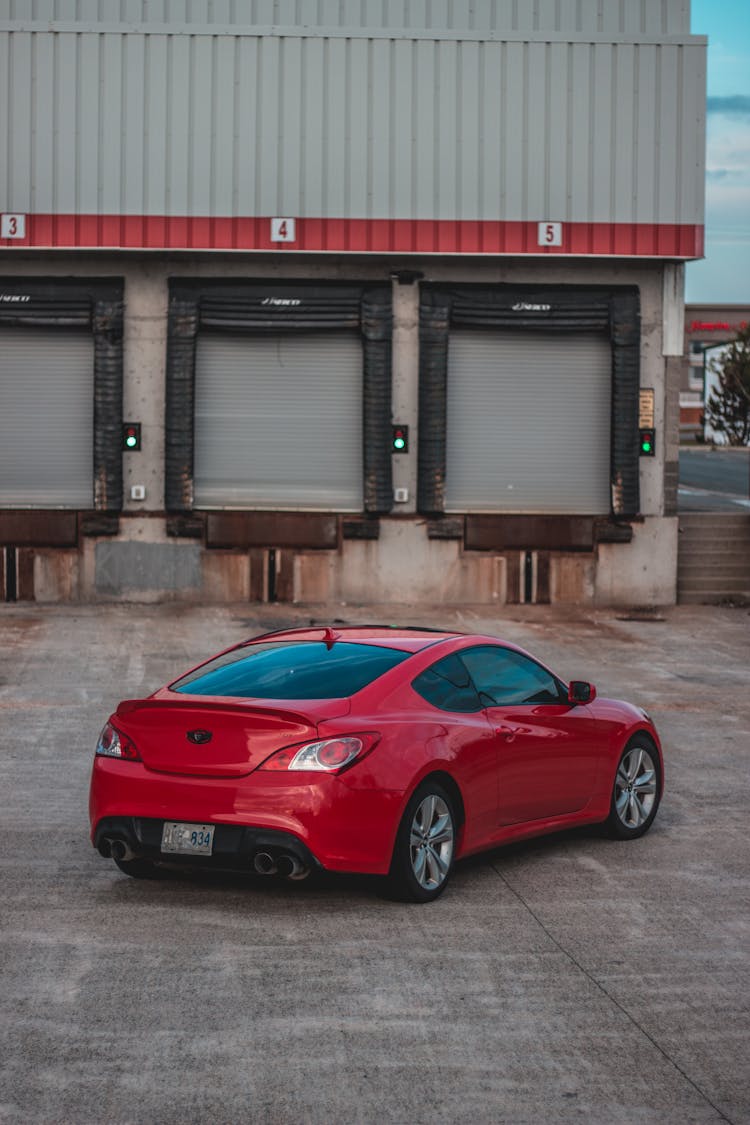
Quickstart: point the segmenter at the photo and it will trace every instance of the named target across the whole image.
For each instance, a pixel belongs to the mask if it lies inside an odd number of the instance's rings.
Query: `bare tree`
[[[724,435],[729,445],[734,446],[747,445],[750,441],[750,325],[741,329],[735,340],[727,345],[720,358],[710,361],[710,368],[718,376],[719,385],[716,391],[708,396],[703,421],[708,423],[716,433]]]

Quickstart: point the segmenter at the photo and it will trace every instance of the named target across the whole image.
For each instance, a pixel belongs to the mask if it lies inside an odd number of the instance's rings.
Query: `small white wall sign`
[[[562,246],[563,223],[559,222],[538,222],[538,246]]]
[[[26,236],[26,215],[15,213],[2,213],[0,216],[0,237],[7,239],[24,239]]]
[[[271,219],[271,233],[270,237],[272,242],[292,242],[296,241],[295,218],[282,218],[278,217]]]

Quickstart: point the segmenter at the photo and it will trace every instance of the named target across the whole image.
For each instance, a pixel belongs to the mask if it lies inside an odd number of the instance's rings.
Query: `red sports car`
[[[358,626],[294,629],[265,634],[235,646],[195,668],[149,698],[122,702],[102,731],[96,749],[90,789],[91,839],[97,850],[130,876],[149,877],[163,864],[213,865],[299,879],[316,870],[384,875],[397,898],[426,902],[445,889],[454,860],[512,840],[600,822],[617,838],[642,836],[654,820],[663,788],[663,761],[658,734],[645,711],[628,703],[600,698],[587,681],[564,682],[529,653],[492,637],[416,628]]]

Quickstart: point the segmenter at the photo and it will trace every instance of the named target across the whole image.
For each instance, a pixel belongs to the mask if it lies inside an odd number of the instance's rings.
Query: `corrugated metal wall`
[[[418,29],[491,32],[552,31],[616,34],[684,34],[690,30],[690,0],[0,0],[0,20],[89,21],[161,24],[160,23],[241,27],[258,26],[359,29]]]
[[[6,32],[0,33],[0,75],[7,75],[6,113],[0,114],[0,210],[46,214],[173,215],[515,221],[551,219],[583,223],[697,224],[703,222],[703,178],[705,49],[702,44],[459,40],[183,34]]]

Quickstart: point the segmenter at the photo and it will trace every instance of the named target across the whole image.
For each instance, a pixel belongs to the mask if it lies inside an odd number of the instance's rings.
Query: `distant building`
[[[6,79],[0,154],[0,598],[482,602],[668,603],[675,600],[679,418],[684,263],[703,254],[706,39],[691,34],[687,0],[537,3],[256,0],[250,5],[211,0],[100,0],[94,5],[47,0],[44,8],[0,0],[0,64]]]
[[[706,351],[719,345],[731,342],[750,322],[750,305],[695,304],[685,306],[685,331],[684,354],[680,387],[680,432],[683,441],[704,440],[704,429],[702,420],[704,407],[704,367]]]

